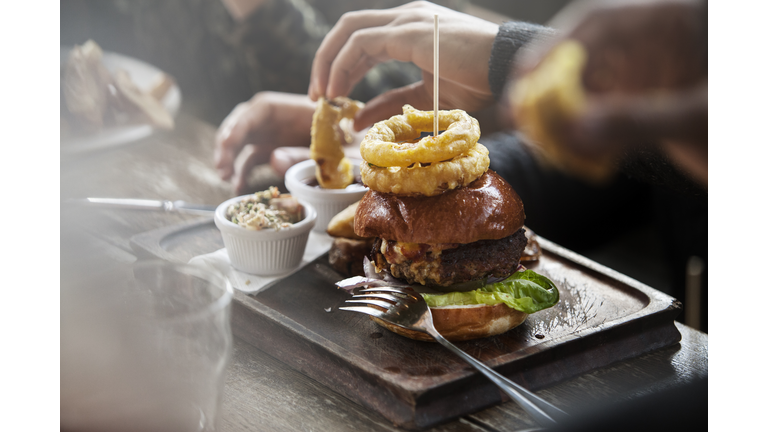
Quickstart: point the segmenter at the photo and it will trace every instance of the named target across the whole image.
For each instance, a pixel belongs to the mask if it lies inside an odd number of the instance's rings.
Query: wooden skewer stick
[[[434,14],[433,55],[433,105],[434,109],[433,132],[433,136],[437,137],[439,133],[439,76],[439,29],[438,20],[439,22],[438,14]]]

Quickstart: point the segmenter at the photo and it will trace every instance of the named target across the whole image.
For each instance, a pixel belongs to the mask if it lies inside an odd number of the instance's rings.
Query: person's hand
[[[587,59],[580,79],[587,99],[578,116],[561,128],[562,144],[583,157],[598,157],[609,152],[619,153],[621,145],[660,142],[676,162],[706,184],[707,150],[707,31],[706,8],[699,0],[639,0],[574,2],[554,18],[551,24],[562,31],[558,37],[547,40],[521,54],[514,78],[519,79],[534,71],[543,59],[563,40],[576,40],[586,49]]]
[[[234,20],[240,22],[246,19],[255,12],[264,4],[265,0],[220,0]]]
[[[421,68],[423,81],[387,92],[368,102],[355,118],[355,129],[359,130],[380,120],[402,112],[402,106],[407,103],[419,109],[430,111],[433,107],[433,47],[434,15],[438,13],[440,36],[439,102],[441,110],[458,108],[468,111],[474,111],[495,103],[488,82],[488,64],[494,39],[498,32],[498,26],[487,21],[427,2],[419,1],[391,9],[358,11],[345,14],[325,37],[314,59],[308,94],[310,98],[346,96],[375,64],[389,60],[412,62]]]
[[[310,132],[315,103],[304,95],[270,92],[259,92],[248,101],[240,104],[225,118],[217,132],[215,142],[215,165],[221,178],[232,182],[237,192],[242,193],[246,187],[247,175],[254,166],[272,161],[272,166],[281,177],[291,164],[309,157]]]

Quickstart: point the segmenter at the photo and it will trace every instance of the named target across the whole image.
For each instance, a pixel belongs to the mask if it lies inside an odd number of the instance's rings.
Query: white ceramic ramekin
[[[214,220],[216,225],[220,231],[232,265],[238,270],[248,273],[266,276],[284,274],[298,267],[302,261],[310,231],[316,225],[317,213],[313,205],[297,197],[299,203],[303,206],[305,215],[304,219],[290,227],[277,231],[273,229],[259,230],[248,230],[226,219],[226,211],[229,206],[241,201],[250,195],[244,195],[226,201],[219,205],[215,211]]]
[[[285,186],[293,196],[308,202],[316,208],[318,217],[313,231],[320,232],[325,232],[330,221],[334,216],[350,205],[361,199],[369,189],[359,185],[351,185],[345,189],[325,189],[307,184],[315,177],[315,161],[310,159],[299,163],[288,169],[285,176]],[[360,177],[360,160],[352,160],[354,177]]]

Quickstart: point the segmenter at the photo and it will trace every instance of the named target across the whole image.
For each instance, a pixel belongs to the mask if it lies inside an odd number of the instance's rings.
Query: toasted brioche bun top
[[[469,305],[438,308],[430,308],[435,328],[441,335],[450,341],[462,341],[493,336],[504,333],[524,322],[528,314],[510,308],[504,304],[491,305]],[[403,328],[386,322],[377,318],[373,318],[376,323],[395,333],[412,339],[424,341],[435,341],[432,337],[425,333]]]
[[[499,239],[512,235],[523,226],[525,218],[522,200],[507,182],[493,171],[489,170],[467,186],[451,190],[439,195],[430,197],[416,196],[400,196],[369,190],[359,203],[354,219],[354,230],[357,235],[363,237],[375,237],[402,242],[435,244],[442,243],[457,243],[466,244],[481,240]]]

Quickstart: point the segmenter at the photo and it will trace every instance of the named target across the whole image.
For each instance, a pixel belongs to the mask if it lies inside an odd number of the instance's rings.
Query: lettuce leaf
[[[528,314],[554,306],[559,300],[559,292],[557,288],[549,279],[530,270],[526,270],[521,272],[517,272],[501,282],[493,283],[473,291],[463,292],[455,292],[444,294],[422,294],[429,307],[441,307],[455,305],[463,305],[480,304],[495,305],[499,303],[504,303],[509,307]]]

